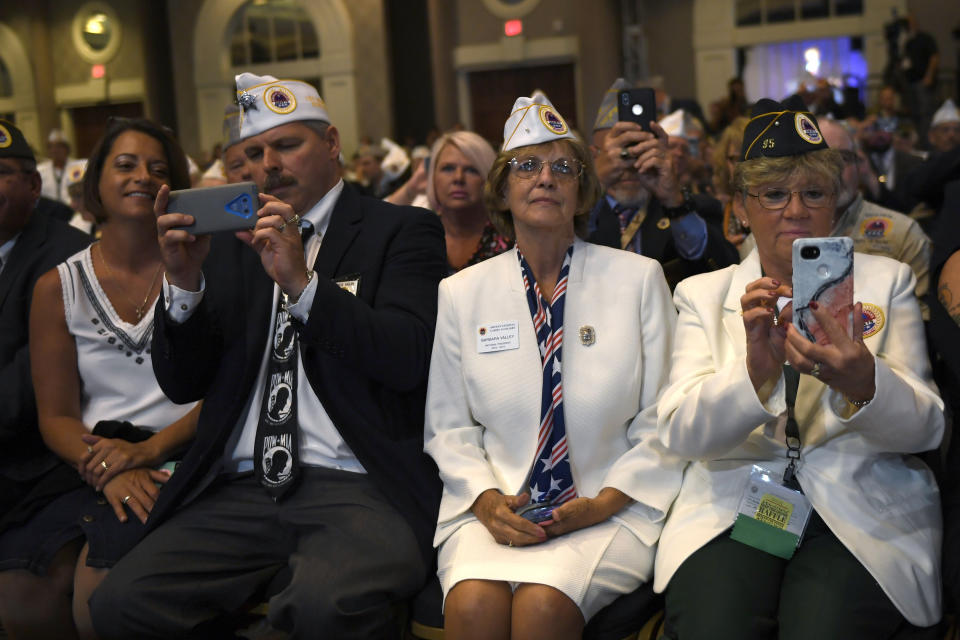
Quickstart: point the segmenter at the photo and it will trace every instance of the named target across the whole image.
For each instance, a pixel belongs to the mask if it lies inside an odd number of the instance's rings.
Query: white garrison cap
[[[699,133],[703,131],[703,127],[695,117],[682,109],[678,109],[658,120],[661,126],[669,136],[688,138],[694,133]]]
[[[576,139],[565,121],[555,109],[547,97],[541,92],[536,92],[532,97],[518,97],[504,127],[504,141],[502,149],[504,151],[526,146],[546,143],[561,139]]]
[[[611,128],[619,121],[618,104],[618,96],[620,91],[629,89],[629,85],[623,77],[616,79],[609,89],[605,92],[596,117],[593,129],[594,131]]]
[[[65,144],[70,144],[66,137],[63,131],[60,129],[55,128],[50,131],[47,140],[48,144],[60,143]]]
[[[931,127],[946,123],[955,122],[960,122],[960,112],[952,99],[947,99],[944,103],[935,113],[931,122]]]
[[[222,128],[222,148],[224,151],[242,140],[240,136],[240,124],[241,110],[238,105],[231,103],[226,106],[224,112],[224,118]]]
[[[387,151],[381,162],[381,168],[388,179],[393,180],[403,174],[410,165],[410,158],[404,149],[394,141],[384,137],[381,141],[380,146]]]
[[[249,73],[243,73],[236,76],[237,99],[241,109],[240,124],[240,138],[244,139],[256,135],[280,125],[302,120],[317,120],[330,123],[330,119],[323,101],[313,86],[299,80],[279,80],[272,76],[259,76]]]

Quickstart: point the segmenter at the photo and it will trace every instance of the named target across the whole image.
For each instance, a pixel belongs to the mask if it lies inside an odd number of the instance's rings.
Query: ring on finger
[[[105,471],[109,470],[109,466],[107,462],[102,460],[100,464],[104,470]]]
[[[631,158],[632,154],[625,148],[620,151],[620,158],[625,159]]]
[[[126,505],[128,503],[132,496],[131,495],[127,495],[122,498],[122,504]]]
[[[278,231],[283,232],[285,229],[287,225],[287,223],[286,222],[282,222],[277,228]]]
[[[813,366],[809,374],[819,379],[821,371],[821,363],[815,361]]]
[[[93,453],[94,450],[93,450],[92,446],[88,445],[87,446],[87,452],[89,453]]]

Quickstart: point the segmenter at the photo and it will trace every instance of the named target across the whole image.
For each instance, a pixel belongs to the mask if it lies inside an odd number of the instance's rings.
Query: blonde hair
[[[444,134],[434,142],[430,151],[426,193],[430,208],[434,211],[438,211],[439,205],[436,194],[435,175],[437,168],[439,156],[447,145],[451,145],[463,154],[481,176],[487,176],[496,157],[496,153],[488,142],[476,133],[469,131],[456,131]]]
[[[586,145],[579,139],[562,139],[557,141],[544,144],[526,146],[500,152],[493,164],[486,183],[484,195],[491,219],[501,234],[513,240],[516,240],[512,214],[506,204],[507,181],[511,170],[510,161],[521,155],[532,154],[539,149],[549,149],[550,145],[563,144],[582,165],[582,171],[578,181],[577,207],[574,217],[574,230],[579,237],[586,238],[590,211],[601,196],[603,192],[595,171],[591,155]]]
[[[737,164],[741,153],[742,143],[746,126],[749,122],[749,118],[742,116],[735,119],[724,129],[714,147],[712,157],[714,187],[720,193],[729,194],[733,191],[732,186],[733,173],[729,170],[727,163],[728,149],[733,146],[738,157]]]
[[[833,195],[840,194],[844,164],[841,156],[838,151],[831,149],[823,149],[795,156],[773,157],[760,157],[737,163],[733,178],[733,187],[736,192],[745,194],[752,188],[764,183],[783,181],[795,176],[811,179],[830,187]]]

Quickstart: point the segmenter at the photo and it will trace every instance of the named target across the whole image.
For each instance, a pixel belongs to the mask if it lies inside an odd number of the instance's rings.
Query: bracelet
[[[868,405],[873,399],[859,400],[854,400],[844,395],[846,402],[855,407],[859,409],[864,407]]]
[[[299,300],[302,295],[303,291],[308,287],[314,276],[314,271],[307,271],[306,273],[307,283],[301,292],[294,298],[288,296],[288,300],[289,304],[296,304]]]
[[[688,187],[685,186],[681,188],[682,203],[676,207],[663,207],[663,212],[666,217],[670,219],[674,219],[680,217],[696,212],[696,207],[692,200],[692,195]]]

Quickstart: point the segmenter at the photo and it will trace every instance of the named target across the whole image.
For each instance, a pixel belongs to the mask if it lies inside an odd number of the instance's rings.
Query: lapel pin
[[[585,325],[579,328],[579,335],[581,343],[585,346],[592,346],[596,341],[596,333],[594,328],[589,325]]]

